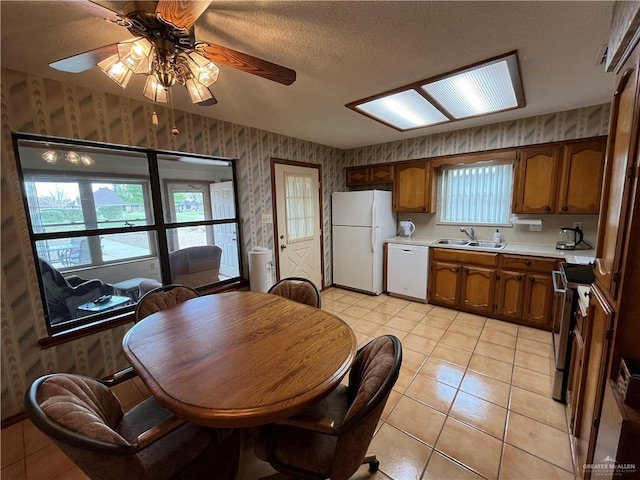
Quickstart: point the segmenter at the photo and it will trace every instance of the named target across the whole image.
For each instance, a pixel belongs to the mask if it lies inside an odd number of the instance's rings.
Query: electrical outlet
[[[269,224],[273,223],[273,218],[271,214],[263,214],[262,217],[262,223],[265,224]]]
[[[573,228],[578,228],[582,229],[582,222],[573,222]]]

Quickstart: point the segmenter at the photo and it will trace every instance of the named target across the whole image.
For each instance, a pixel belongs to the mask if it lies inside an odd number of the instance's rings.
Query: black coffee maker
[[[561,227],[559,233],[559,238],[556,244],[556,249],[561,250],[575,250],[577,246],[583,243],[583,239],[584,237],[583,232],[580,228],[576,227],[573,228],[569,227]]]

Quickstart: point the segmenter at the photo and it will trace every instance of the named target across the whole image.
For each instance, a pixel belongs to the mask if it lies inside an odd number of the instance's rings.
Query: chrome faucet
[[[470,233],[463,227],[459,229],[461,230],[460,231],[466,234],[470,241],[475,241],[475,233],[473,229],[474,228],[470,228]]]

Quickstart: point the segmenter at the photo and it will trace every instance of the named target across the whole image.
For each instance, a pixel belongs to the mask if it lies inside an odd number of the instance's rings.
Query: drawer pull
[[[531,265],[531,261],[527,260],[526,259],[524,263],[526,266],[530,266]]]

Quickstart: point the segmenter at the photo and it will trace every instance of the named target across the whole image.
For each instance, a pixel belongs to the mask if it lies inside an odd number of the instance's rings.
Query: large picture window
[[[235,170],[232,160],[152,151],[141,149],[14,134],[16,150],[44,307],[49,333],[57,333],[131,310],[144,291],[163,284],[180,283],[196,288],[237,280],[241,275]]]

